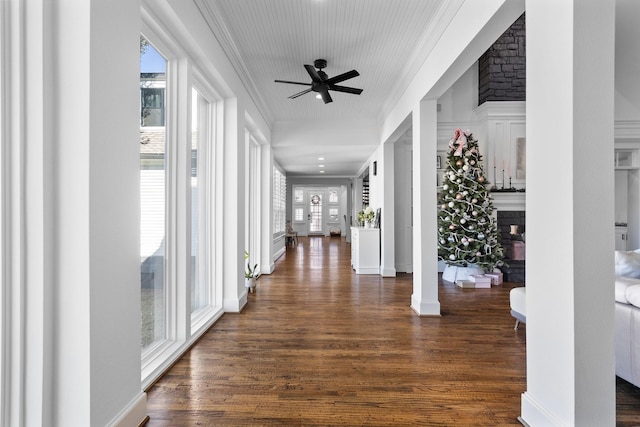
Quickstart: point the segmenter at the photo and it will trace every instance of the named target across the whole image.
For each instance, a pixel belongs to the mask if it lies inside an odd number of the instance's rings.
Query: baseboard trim
[[[518,419],[523,425],[528,426],[569,427],[569,424],[564,423],[544,408],[536,399],[532,398],[530,394],[526,392],[522,393],[521,406],[521,415]]]
[[[146,393],[142,392],[124,408],[118,416],[107,425],[110,427],[119,427],[142,426],[148,421],[147,408],[147,397]]]
[[[275,252],[274,257],[273,255],[274,262],[278,259],[283,255],[286,253],[286,247],[282,247],[282,248]]]

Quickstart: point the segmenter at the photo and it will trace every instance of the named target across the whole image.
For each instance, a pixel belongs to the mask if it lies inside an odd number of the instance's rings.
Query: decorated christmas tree
[[[484,175],[477,139],[468,131],[457,129],[449,143],[442,188],[438,197],[439,206],[438,219],[438,257],[451,266],[463,267],[476,266],[488,272],[503,264],[503,249],[499,242],[495,221],[492,216],[493,206],[490,193],[487,188],[488,182]]]

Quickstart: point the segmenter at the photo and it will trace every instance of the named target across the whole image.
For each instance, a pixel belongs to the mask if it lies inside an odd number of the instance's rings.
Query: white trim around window
[[[166,132],[166,223],[165,254],[166,339],[147,348],[141,354],[142,370],[141,374],[142,388],[148,387],[186,351],[223,313],[221,269],[216,263],[222,250],[214,236],[221,235],[220,187],[222,119],[221,99],[202,75],[193,66],[190,60],[164,32],[158,31],[160,27],[157,23],[150,22],[149,14],[143,13],[143,35],[167,58],[165,118]],[[208,293],[207,304],[191,313],[191,282],[192,172],[192,92],[193,88],[207,101],[201,104],[204,110],[198,119],[205,134],[199,139],[198,215],[201,219],[198,230],[200,265],[197,279],[205,281]]]

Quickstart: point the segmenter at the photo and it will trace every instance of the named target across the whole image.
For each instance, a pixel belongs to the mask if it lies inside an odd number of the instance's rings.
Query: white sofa
[[[616,251],[615,256],[615,351],[616,375],[640,388],[640,250],[625,252]],[[515,330],[521,322],[526,322],[526,287],[513,288],[510,292],[511,315],[516,318]]]
[[[615,345],[616,375],[640,388],[640,250],[627,252],[615,251],[615,270],[616,274],[615,285]]]
[[[640,279],[621,277],[617,277],[616,281],[615,300],[615,345],[616,375],[625,380],[637,386],[640,386]]]

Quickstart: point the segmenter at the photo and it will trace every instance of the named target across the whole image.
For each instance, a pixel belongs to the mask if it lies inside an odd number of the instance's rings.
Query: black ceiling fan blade
[[[325,81],[326,84],[332,84],[341,82],[355,77],[359,76],[359,74],[356,70],[352,70],[342,74],[332,77],[326,80]]]
[[[330,90],[334,90],[334,91],[347,93],[359,95],[363,92],[363,89],[349,87],[336,85],[330,85],[329,88]]]
[[[311,86],[311,83],[306,83],[290,81],[282,80],[275,80],[275,82],[280,83],[295,84],[300,85]]]
[[[293,95],[288,97],[289,99],[293,99],[310,92],[313,90],[310,88],[308,89],[306,89]]]
[[[326,89],[319,92],[325,104],[329,103],[333,101],[327,89]]]
[[[321,77],[315,68],[311,65],[309,65],[305,64],[304,66],[308,73],[311,77],[314,83],[315,82],[320,83],[323,81]]]

